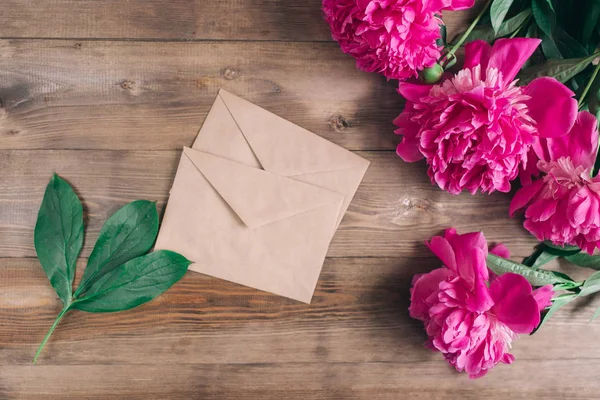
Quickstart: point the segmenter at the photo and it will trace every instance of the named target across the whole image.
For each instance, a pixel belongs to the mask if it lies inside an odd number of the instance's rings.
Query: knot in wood
[[[341,132],[352,126],[351,122],[347,120],[341,115],[335,115],[330,118],[329,121],[330,126],[336,131]]]
[[[222,73],[223,77],[228,80],[233,80],[237,78],[240,74],[238,71],[232,68],[226,68]]]
[[[126,80],[120,83],[120,87],[126,90],[131,90],[133,87],[135,83],[134,82],[129,80]]]

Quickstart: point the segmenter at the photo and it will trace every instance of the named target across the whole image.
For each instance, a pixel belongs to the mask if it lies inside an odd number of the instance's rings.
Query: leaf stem
[[[593,73],[579,99],[578,103],[578,107],[581,108],[586,97],[600,70],[600,63],[599,61],[595,68]]]
[[[65,305],[65,306],[57,316],[54,322],[48,331],[46,335],[39,346],[33,360],[33,364],[35,364],[43,349],[50,337],[61,320],[64,316],[70,309],[70,303],[69,305]]]
[[[455,52],[457,51],[466,40],[477,24],[482,17],[490,6],[493,0],[487,0],[486,4],[485,4],[480,12],[472,22],[467,30],[463,34],[459,40],[448,52],[444,57],[448,60],[454,57]]]

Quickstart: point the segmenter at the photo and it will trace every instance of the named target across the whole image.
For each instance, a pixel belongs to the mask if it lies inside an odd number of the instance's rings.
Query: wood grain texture
[[[355,69],[352,58],[342,54],[336,43],[243,43],[239,42],[177,43],[83,41],[0,40],[0,149],[131,149],[172,150],[191,145],[220,88],[224,88],[332,141],[352,150],[394,150],[397,140],[392,122],[402,109],[402,99],[396,92],[397,84],[375,74],[367,74]]]
[[[58,300],[35,259],[0,259],[0,309],[3,317],[0,326],[0,377],[0,398],[33,398],[43,392],[44,398],[104,398],[117,392],[123,398],[182,398],[187,395],[224,399],[246,398],[329,399],[397,398],[399,392],[414,398],[506,398],[565,398],[576,388],[577,398],[593,398],[599,385],[593,377],[600,353],[594,339],[600,332],[600,323],[587,324],[594,305],[579,303],[559,312],[544,329],[532,337],[524,336],[514,343],[515,365],[498,367],[484,380],[466,383],[464,375],[453,373],[440,356],[422,347],[425,337],[419,322],[408,317],[408,290],[413,274],[427,271],[440,263],[432,258],[339,258],[327,259],[311,306],[191,272],[163,296],[137,309],[117,314],[90,314],[74,311],[64,319],[50,341],[37,366],[31,367],[29,363],[38,343],[60,308]],[[514,386],[526,375],[528,382]],[[85,263],[79,262],[78,279]],[[554,374],[561,374],[560,383],[556,383]]]
[[[132,39],[228,40],[331,41],[329,28],[322,17],[321,0],[224,0],[218,1],[196,0],[171,0],[167,2],[160,0],[108,0],[102,1],[84,0],[3,0],[0,16],[0,37],[17,38],[99,38]],[[444,19],[451,33],[465,25],[465,14],[446,12]]]
[[[499,368],[488,379],[467,382],[438,361],[423,362],[418,364],[386,363],[295,363],[279,365],[266,364],[162,365],[155,363],[137,366],[133,372],[130,366],[119,365],[69,366],[36,366],[0,367],[3,382],[0,386],[0,395],[5,394],[6,398],[37,399],[61,400],[68,399],[109,399],[113,398],[171,400],[204,399],[247,400],[265,399],[308,400],[350,400],[373,399],[389,400],[408,399],[430,400],[531,399],[580,399],[595,400],[600,386],[595,373],[600,367],[598,360],[588,362],[584,371],[577,360],[548,360],[540,370],[538,362],[524,360],[506,368]]]
[[[332,257],[381,257],[411,255],[426,251],[423,241],[453,225],[462,231],[484,230],[490,241],[503,241],[518,256],[529,255],[535,242],[522,228],[519,220],[508,218],[509,194],[451,196],[429,183],[424,164],[406,164],[392,152],[359,152],[372,163],[331,245],[328,255]],[[35,257],[32,238],[37,212],[49,177],[54,170],[72,183],[83,201],[86,213],[87,237],[83,254],[89,254],[102,224],[112,213],[127,202],[141,198],[157,201],[161,212],[166,202],[180,155],[180,151],[72,151],[68,150],[36,151],[5,150],[0,152],[0,205],[0,257]]]
[[[411,277],[440,266],[422,242],[452,225],[462,232],[482,230],[491,242],[504,241],[516,260],[529,254],[535,242],[516,219],[508,219],[509,194],[450,196],[430,184],[423,163],[405,164],[392,151],[398,142],[392,122],[403,106],[394,82],[355,70],[353,58],[342,54],[321,17],[320,0],[75,0],[3,0],[0,9],[0,399],[217,399],[230,400],[503,399],[597,399],[600,385],[596,377],[600,362],[600,323],[587,324],[598,302],[594,297],[565,307],[534,337],[522,336],[514,345],[515,365],[498,367],[483,380],[471,381],[449,368],[441,356],[422,347],[425,337],[422,326],[407,315]],[[332,243],[312,304],[308,305],[191,272],[165,294],[140,308],[117,314],[70,313],[62,321],[35,367],[29,362],[61,306],[38,262],[33,247],[33,229],[45,186],[54,170],[72,183],[83,201],[88,235],[82,257],[87,257],[105,219],[125,203],[140,198],[156,200],[162,214],[182,147],[191,144],[221,86],[371,160],[371,166]],[[450,36],[465,27],[476,10],[444,14]],[[550,265],[582,280],[590,272],[554,263]],[[87,260],[80,259],[77,280]]]

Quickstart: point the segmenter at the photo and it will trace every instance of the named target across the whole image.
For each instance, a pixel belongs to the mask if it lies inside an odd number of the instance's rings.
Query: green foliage
[[[84,227],[83,222],[83,212],[81,203],[69,184],[57,175],[55,173],[47,186],[39,212],[34,232],[34,244],[40,263],[57,294],[65,305],[71,303],[72,285],[75,274],[76,261],[83,244]]]
[[[546,76],[553,77],[564,84],[576,76],[587,68],[598,54],[596,54],[584,58],[564,59],[552,59],[532,66],[524,69],[519,73],[518,77],[522,85],[527,84],[536,78]]]
[[[173,252],[164,250],[146,254],[154,243],[158,230],[158,216],[155,203],[143,200],[134,201],[121,208],[106,221],[92,252],[77,291],[73,295],[72,286],[77,259],[83,244],[83,215],[81,202],[69,184],[54,174],[46,190],[39,213],[34,235],[35,247],[40,262],[52,285],[65,305],[40,345],[34,359],[34,364],[48,339],[64,315],[72,308],[90,312],[114,312],[130,309],[154,299],[183,277],[190,263],[185,257]]]
[[[542,32],[544,32],[547,36],[552,37],[556,23],[556,14],[553,6],[550,0],[532,0],[531,5],[534,18],[535,22]]]
[[[581,252],[580,248],[576,246],[568,246],[570,245],[562,246],[554,245],[549,241],[545,241],[540,244],[540,248],[549,253],[559,256],[564,256],[576,254]]]
[[[145,200],[138,200],[125,205],[109,218],[103,226],[89,259],[82,279],[74,296],[85,293],[95,279],[106,274],[131,259],[142,255],[148,252],[154,243],[158,230],[158,216],[155,203]]]
[[[491,24],[495,33],[497,34],[500,28],[501,24],[502,24],[509,9],[513,2],[513,0],[494,0],[491,4],[490,10]]]
[[[564,256],[565,259],[574,264],[578,266],[589,268],[596,270],[600,270],[600,256],[596,255],[590,255],[586,253],[581,252],[576,254],[568,255]]]
[[[546,0],[492,0],[476,26],[470,31],[464,43],[474,40],[484,40],[492,44],[497,38],[518,36],[542,39],[542,43],[526,65],[527,69],[522,72],[519,77],[523,85],[540,76],[553,76],[579,94],[589,79],[592,73],[591,61],[599,55],[592,56],[600,46],[600,0],[581,0],[576,8],[570,1]],[[591,96],[590,100],[596,100],[598,96]]]
[[[571,279],[562,274],[558,274],[553,271],[549,271],[540,269],[534,269],[525,265],[492,254],[488,254],[487,259],[488,268],[499,275],[510,272],[519,274],[526,278],[532,286],[543,286],[549,284],[555,285],[559,284],[564,285],[574,283]]]
[[[553,300],[552,305],[543,313],[540,324],[536,329],[536,331],[542,327],[550,318],[553,314],[563,307],[569,303],[577,297],[577,295],[571,293],[559,297]]]
[[[165,291],[176,282],[183,277],[190,263],[185,257],[171,251],[161,250],[135,258],[103,275],[92,284],[85,296],[76,300],[73,304],[73,308],[89,312],[113,312],[126,310],[136,307],[153,299]]]

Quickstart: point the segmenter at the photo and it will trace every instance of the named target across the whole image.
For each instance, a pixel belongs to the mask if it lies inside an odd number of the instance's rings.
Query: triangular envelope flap
[[[184,152],[187,156],[246,225],[251,229],[320,207],[338,202],[341,206],[344,197],[337,193],[254,168],[206,153],[188,148],[184,148]]]
[[[213,154],[250,166],[257,168],[261,168],[259,163],[250,146],[234,120],[220,96],[217,97],[208,114],[192,147],[194,149],[199,150]]]
[[[363,166],[345,170],[321,172],[312,174],[298,175],[290,178],[311,184],[313,185],[331,190],[344,195],[344,199],[337,221],[337,227],[340,224],[363,178],[369,164],[367,160]]]
[[[218,94],[222,99],[265,170],[287,176],[351,168],[362,162],[362,158],[325,139],[306,130],[260,107],[221,89]]]

